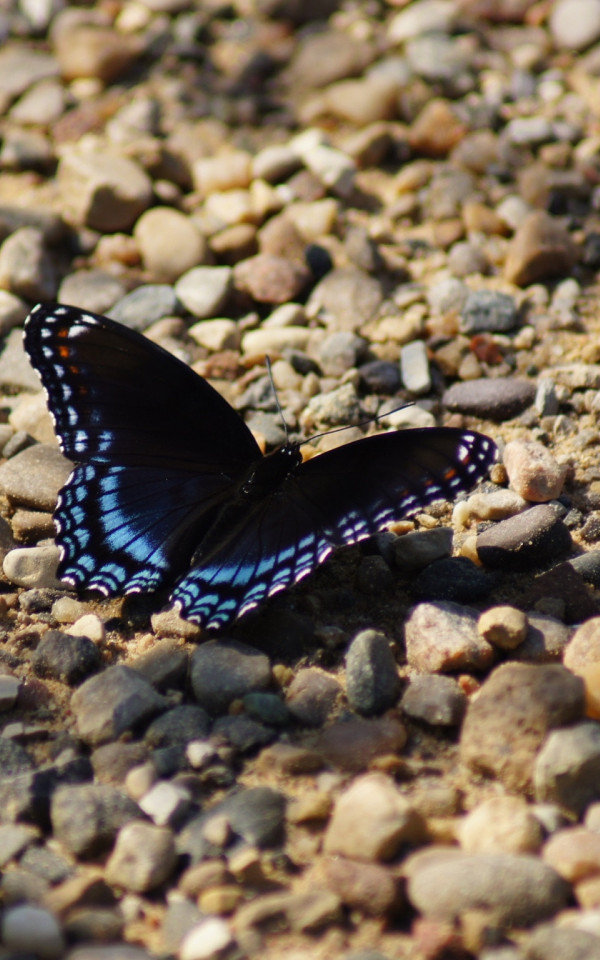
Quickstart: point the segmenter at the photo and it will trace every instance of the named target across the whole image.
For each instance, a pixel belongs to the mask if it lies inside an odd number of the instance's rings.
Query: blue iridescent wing
[[[63,454],[78,463],[60,494],[55,516],[56,540],[62,552],[58,575],[77,588],[95,588],[106,595],[152,590],[172,582],[188,565],[191,556],[239,476],[261,453],[248,428],[226,401],[191,369],[146,338],[106,318],[66,306],[45,303],[33,309],[25,325],[25,347],[43,382]]]
[[[488,438],[475,432],[441,428],[388,433],[359,440],[314,458],[298,466],[279,487],[255,505],[241,521],[223,533],[214,550],[199,553],[191,569],[176,586],[172,596],[185,617],[212,627],[222,626],[260,604],[264,599],[306,576],[328,556],[334,548],[359,541],[436,500],[453,498],[459,491],[468,489],[486,474],[495,456],[495,444]]]

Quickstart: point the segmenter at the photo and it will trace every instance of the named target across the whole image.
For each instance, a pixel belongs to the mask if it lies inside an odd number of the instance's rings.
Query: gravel
[[[7,4],[0,19],[0,285],[1,497],[0,686],[0,954],[74,960],[311,956],[318,960],[388,960],[400,956],[472,956],[480,960],[589,959],[600,955],[600,855],[597,848],[600,697],[600,492],[597,123],[600,0],[556,0],[549,4],[416,0],[408,4],[281,2],[224,5],[159,0],[139,6]],[[52,511],[71,466],[58,450],[38,378],[24,355],[21,325],[35,301],[55,299],[109,315],[173,352],[211,382],[242,415],[266,450],[286,439],[264,362],[268,353],[286,426],[293,438],[344,427],[305,446],[307,456],[381,430],[442,424],[487,432],[500,447],[490,478],[451,507],[436,503],[374,538],[337,554],[297,587],[274,597],[216,639],[161,607],[162,597],[79,598],[58,580]]]

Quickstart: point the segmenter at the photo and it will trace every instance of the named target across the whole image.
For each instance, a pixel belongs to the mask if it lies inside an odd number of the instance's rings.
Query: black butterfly
[[[36,305],[25,323],[25,347],[44,384],[62,452],[77,464],[60,493],[54,519],[61,556],[58,575],[73,587],[95,589],[107,596],[173,587],[171,597],[184,617],[208,627],[222,627],[311,572],[336,547],[357,542],[436,499],[452,497],[482,478],[495,457],[495,444],[477,432],[438,428],[391,432],[365,438],[303,462],[298,443],[288,443],[264,457],[245,422],[208,383],[176,358],[144,337],[107,318],[64,305]]]

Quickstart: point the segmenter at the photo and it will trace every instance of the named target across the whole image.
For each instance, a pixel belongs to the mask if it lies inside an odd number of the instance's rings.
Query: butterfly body
[[[171,597],[185,617],[208,627],[222,627],[312,571],[336,547],[357,542],[436,499],[452,497],[484,476],[496,453],[492,440],[474,432],[439,428],[390,432],[364,438],[303,462],[298,444],[288,443],[264,457],[245,422],[211,386],[186,365],[144,337],[107,318],[64,305],[42,304],[33,309],[25,325],[25,347],[45,389],[62,452],[76,464],[59,497],[55,514],[56,539],[61,551],[58,576],[78,589],[95,589],[106,595],[171,589]]]

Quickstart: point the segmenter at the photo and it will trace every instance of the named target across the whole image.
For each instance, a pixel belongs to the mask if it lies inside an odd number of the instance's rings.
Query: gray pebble
[[[321,726],[330,714],[341,692],[341,687],[337,680],[328,674],[316,668],[303,668],[297,672],[287,691],[286,698],[286,704],[290,712],[297,721],[306,726]]]
[[[567,904],[570,892],[569,885],[549,866],[534,856],[497,853],[467,855],[453,850],[431,848],[425,853],[417,854],[407,868],[410,872],[407,892],[410,902],[426,916],[451,921],[456,919],[469,910],[493,910],[497,922],[512,926],[528,926],[557,912]]]
[[[335,330],[356,331],[370,320],[374,319],[383,299],[381,287],[378,281],[367,273],[356,267],[341,267],[333,270],[320,281],[310,295],[307,305],[307,314],[312,317],[319,316],[328,329]]]
[[[332,333],[323,340],[317,351],[317,358],[324,375],[334,377],[340,377],[348,370],[356,366],[361,356],[365,352],[366,344],[363,339],[350,331],[343,330]]]
[[[373,393],[393,396],[399,389],[401,385],[401,381],[400,372],[397,364],[389,361],[379,360],[374,360],[360,365],[358,369],[361,377],[361,381],[366,390]]]
[[[174,838],[171,830],[166,827],[160,827],[141,821],[132,821],[124,826],[118,834],[114,849],[106,864],[106,878],[109,884],[113,884],[135,893],[145,893],[158,887],[172,875],[176,865],[176,856]]]
[[[360,405],[356,390],[350,382],[324,394],[318,394],[310,399],[302,414],[302,426],[306,431],[323,430],[336,426],[349,426],[360,422]]]
[[[24,350],[22,330],[16,329],[9,332],[4,341],[4,349],[0,357],[0,387],[13,391],[26,390],[35,393],[41,389],[41,382],[38,374],[34,370]]]
[[[600,798],[600,724],[590,721],[552,732],[541,749],[536,760],[534,772],[534,781],[537,800],[543,802],[547,801],[557,803],[580,816],[588,805]]]
[[[96,313],[107,314],[117,302],[125,298],[126,290],[121,281],[108,272],[100,269],[76,270],[66,276],[60,285],[57,297],[59,302],[73,305],[85,310],[89,310]]]
[[[210,641],[197,648],[192,656],[190,680],[194,695],[198,703],[213,716],[226,712],[232,701],[243,698],[246,693],[267,688],[271,680],[271,670],[268,657],[254,648],[237,641]]]
[[[69,952],[67,956],[67,960],[153,960],[153,955],[148,952],[143,948],[125,943],[117,943],[115,944],[86,944],[76,947]]]
[[[11,234],[0,247],[0,283],[1,287],[20,297],[33,302],[55,299],[57,287],[57,278],[55,266],[49,251],[46,246],[42,231],[34,227],[22,227]]]
[[[143,332],[154,323],[163,318],[181,312],[178,300],[172,287],[166,284],[146,284],[138,287],[119,300],[109,311],[108,316],[113,319],[138,332]]]
[[[3,867],[22,853],[27,847],[38,839],[39,835],[38,831],[31,826],[19,824],[0,824],[0,867]]]
[[[30,846],[20,860],[19,865],[25,869],[53,884],[61,883],[73,874],[73,864],[67,857],[46,846]]]
[[[569,531],[556,511],[550,505],[542,504],[495,524],[477,536],[477,550],[480,560],[488,567],[513,570],[530,569],[532,565],[545,563],[550,559],[567,552],[571,547],[571,537]]]
[[[130,668],[120,665],[116,665],[89,679],[76,690],[70,703],[76,718],[79,735],[88,743],[97,744],[116,739],[165,709],[167,702],[138,674]]]
[[[249,844],[261,848],[270,848],[279,844],[283,836],[286,801],[281,793],[269,787],[240,788],[212,807],[208,813],[204,813],[185,826],[176,839],[179,854],[189,854],[193,863],[205,858],[207,847],[207,841],[203,830],[209,818],[223,817],[234,835]]]
[[[11,776],[0,776],[0,808],[2,812],[2,819],[6,822],[24,820],[48,828],[50,801],[55,790],[61,785],[86,782],[92,778],[93,772],[90,762],[86,757],[67,758],[47,765]]]
[[[267,728],[262,724],[246,716],[241,715],[237,716],[226,716],[220,717],[215,721],[212,731],[212,739],[221,739],[239,753],[246,753],[266,745],[274,739],[275,735],[272,729]]]
[[[15,705],[22,683],[19,678],[8,674],[2,674],[0,677],[0,713],[10,711]]]
[[[95,644],[88,638],[84,636],[72,636],[59,630],[50,630],[41,639],[32,656],[32,668],[38,676],[58,679],[73,686],[99,669],[102,661],[100,653]]]
[[[13,504],[51,512],[55,508],[58,491],[65,484],[72,469],[72,464],[64,457],[56,446],[49,444],[35,444],[17,454],[0,466],[0,487]]]
[[[92,857],[110,848],[119,829],[126,823],[140,816],[140,810],[135,802],[115,787],[104,784],[79,784],[59,787],[53,795],[51,805],[51,817],[54,835],[71,853],[78,857]]]
[[[134,659],[129,665],[157,690],[177,689],[186,677],[189,659],[189,651],[177,639],[167,638],[163,640],[156,640],[147,651]]]
[[[449,601],[458,603],[471,602],[487,595],[494,586],[494,579],[467,557],[449,557],[434,561],[421,572],[412,584],[412,595],[416,600]]]
[[[356,635],[350,643],[346,656],[346,690],[348,701],[353,710],[364,716],[379,715],[394,705],[398,697],[400,685],[396,662],[388,640],[385,635],[374,630],[365,630]]]
[[[532,933],[527,943],[525,956],[527,960],[555,960],[559,957],[563,960],[600,960],[600,937],[595,933],[569,925],[552,924],[548,923],[538,926]]]
[[[250,717],[270,726],[283,727],[291,721],[291,715],[285,703],[277,694],[256,691],[246,694],[243,699],[244,708]]]
[[[413,571],[427,566],[436,560],[449,556],[452,549],[453,534],[451,529],[447,527],[439,527],[429,530],[413,531],[395,539],[393,543],[393,558],[395,563],[400,569]]]
[[[199,706],[191,704],[181,704],[163,713],[152,722],[147,729],[144,738],[146,743],[152,748],[179,745],[184,746],[192,740],[203,739],[207,736],[210,728],[210,719],[206,711]]]
[[[515,378],[496,378],[492,379],[478,379],[453,384],[443,395],[442,402],[448,410],[495,421],[503,421],[513,418],[531,405],[535,396],[535,385],[528,381]]]
[[[23,904],[8,909],[2,918],[2,942],[9,951],[22,956],[32,955],[41,960],[57,960],[64,956],[65,942],[58,921],[49,911],[36,906]]]
[[[513,329],[518,324],[519,316],[516,304],[512,297],[497,291],[485,290],[477,290],[469,293],[461,313],[461,330],[469,335],[478,332],[506,332]]]
[[[425,676],[415,676],[402,696],[401,704],[402,710],[409,716],[435,726],[458,726],[461,722],[465,712],[467,703],[467,698],[457,681],[452,678],[433,674]]]
[[[178,299],[193,316],[200,319],[218,316],[227,298],[232,284],[233,272],[231,268],[226,266],[215,267],[199,266],[191,269],[181,276],[175,285],[175,293]]]

